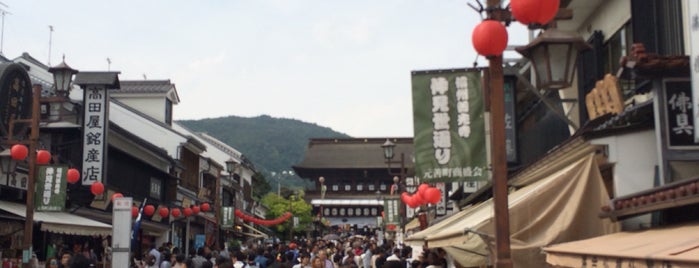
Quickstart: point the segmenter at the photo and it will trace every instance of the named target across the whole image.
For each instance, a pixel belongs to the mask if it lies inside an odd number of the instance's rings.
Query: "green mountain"
[[[302,180],[298,177],[285,175],[283,171],[292,171],[291,166],[301,162],[310,138],[349,138],[346,134],[340,133],[328,128],[294,119],[278,118],[264,115],[250,118],[233,116],[195,120],[182,120],[177,122],[196,132],[204,132],[235,148],[250,160],[267,180],[274,190],[276,190],[277,180],[282,178],[281,182],[282,188],[290,186],[296,187],[312,184],[313,182]]]

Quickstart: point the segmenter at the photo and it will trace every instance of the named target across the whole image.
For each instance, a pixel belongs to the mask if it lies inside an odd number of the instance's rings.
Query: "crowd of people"
[[[373,238],[357,236],[345,239],[328,241],[324,240],[299,240],[286,244],[275,243],[261,244],[253,243],[219,251],[205,246],[185,254],[178,248],[171,248],[165,245],[158,248],[152,247],[141,255],[134,258],[132,267],[137,268],[253,268],[450,268],[454,267],[445,251],[438,249],[422,249],[417,256],[413,256],[413,249],[408,246],[395,244],[390,241],[384,241],[378,242]]]

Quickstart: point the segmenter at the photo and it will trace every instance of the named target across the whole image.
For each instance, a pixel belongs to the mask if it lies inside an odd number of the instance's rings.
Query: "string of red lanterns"
[[[427,204],[436,204],[440,202],[442,194],[440,189],[431,186],[427,184],[423,183],[418,187],[418,191],[414,194],[410,194],[404,191],[401,195],[401,201],[406,204],[411,208],[415,208]]]
[[[201,211],[208,212],[211,208],[209,203],[202,203],[201,206],[194,205],[182,210],[178,208],[172,208],[171,210],[166,207],[160,207],[159,212],[160,216],[164,218],[170,215],[177,218],[183,215],[186,217],[199,214]],[[22,144],[15,144],[10,149],[10,154],[12,159],[18,161],[25,160],[28,155],[28,147]],[[72,184],[77,183],[80,179],[80,173],[76,168],[71,168],[67,170],[66,178],[67,182]],[[38,164],[48,164],[51,159],[51,155],[49,151],[45,150],[38,150],[36,160]],[[104,193],[105,189],[105,185],[98,181],[90,185],[90,190],[93,195],[100,195]],[[152,205],[145,205],[142,212],[147,216],[152,216],[155,212],[155,207]],[[132,216],[137,217],[139,212],[139,208],[134,206],[132,209]],[[116,198],[124,197],[122,193],[114,193],[111,197],[112,202]]]
[[[245,221],[250,222],[261,225],[267,226],[280,224],[287,220],[292,216],[292,212],[287,212],[283,214],[279,217],[271,220],[261,219],[251,215],[246,214],[240,210],[236,209],[234,213],[235,215]]]

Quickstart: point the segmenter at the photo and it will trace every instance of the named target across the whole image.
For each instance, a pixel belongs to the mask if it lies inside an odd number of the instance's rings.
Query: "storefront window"
[[[345,208],[340,208],[339,211],[340,216],[344,216],[345,214]]]
[[[357,183],[357,191],[362,191],[363,189],[363,184],[359,183],[358,185]]]
[[[361,214],[361,208],[356,208],[355,211],[355,213],[357,216],[361,216],[362,212]]]
[[[345,191],[351,191],[351,187],[352,188],[350,184],[345,184]]]
[[[377,208],[371,208],[371,214],[372,216],[376,216],[377,214]]]
[[[332,185],[332,191],[337,192],[339,190],[339,186],[335,184],[336,185]]]
[[[350,208],[348,208],[347,211],[347,215],[349,216],[353,216],[354,214],[354,209]]]
[[[386,191],[387,187],[387,185],[383,183],[380,185],[380,191]]]
[[[375,191],[375,185],[373,184],[369,184],[368,186],[368,190],[371,191]]]

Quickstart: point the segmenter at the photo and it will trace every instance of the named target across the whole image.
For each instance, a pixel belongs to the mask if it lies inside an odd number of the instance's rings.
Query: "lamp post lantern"
[[[516,51],[532,61],[537,81],[537,87],[541,89],[547,89],[556,90],[566,88],[571,85],[575,70],[577,57],[580,51],[591,48],[579,35],[559,30],[556,28],[551,28],[546,30],[528,45],[515,48]]]
[[[401,185],[405,180],[406,176],[405,163],[405,155],[402,151],[400,154],[400,160],[396,161],[391,160],[395,157],[395,150],[396,144],[389,139],[387,139],[381,146],[383,149],[384,157],[387,167],[389,175],[394,175],[393,181],[396,188],[391,187],[390,194],[399,194],[401,191]],[[405,204],[401,204],[399,209],[400,217],[400,225],[401,231],[406,231],[404,230],[405,224],[405,217],[406,213],[405,208]],[[391,164],[395,164],[393,163],[401,165],[398,173],[391,172]]]
[[[63,56],[63,61],[59,65],[49,68],[49,72],[53,74],[54,84],[55,89],[58,96],[64,97],[68,97],[70,93],[71,87],[72,76],[79,72],[77,70],[73,69],[65,63],[65,56]]]
[[[555,17],[560,4],[560,0],[512,0],[509,5],[512,10],[501,7],[501,0],[487,0],[487,7],[479,11],[487,11],[487,19],[476,27],[472,40],[477,51],[488,58],[489,62],[488,74],[488,82],[490,90],[491,140],[492,189],[493,193],[495,228],[495,267],[513,267],[511,256],[507,179],[507,161],[505,148],[504,91],[503,60],[502,53],[507,41],[506,30],[503,37],[502,29],[512,21],[512,16],[524,24],[528,24],[531,28],[548,24]],[[548,30],[549,34],[534,41],[530,44],[516,50],[532,60],[535,71],[539,80],[539,88],[543,87],[557,89],[568,87],[572,78],[575,60],[570,58],[578,53],[571,48],[584,48],[577,39],[563,38],[554,38],[555,30]],[[492,32],[479,30],[487,21]],[[497,45],[503,50],[495,51],[488,48]],[[489,44],[493,42],[491,46],[482,46],[483,43]],[[559,60],[561,56],[566,57],[565,61]],[[501,25],[496,25],[491,22],[496,22]],[[565,62],[565,66],[560,65]]]

